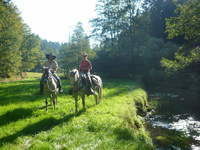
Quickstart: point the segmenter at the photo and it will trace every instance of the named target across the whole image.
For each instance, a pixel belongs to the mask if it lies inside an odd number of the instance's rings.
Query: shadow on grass
[[[12,122],[14,122],[18,120],[26,118],[30,116],[31,116],[33,111],[30,109],[19,108],[14,110],[13,110],[6,113],[1,116],[0,117],[0,126],[2,126],[8,124]]]
[[[0,98],[1,96],[0,102],[0,106],[4,106],[5,105],[18,103],[23,102],[30,102],[38,100],[42,98],[41,94],[40,96],[39,93],[39,80],[23,80],[25,81],[20,81],[5,83],[2,84],[2,86],[0,86]],[[66,91],[66,87],[68,87],[68,82],[64,81],[64,91]]]
[[[22,84],[9,86],[2,88],[1,86],[0,95],[1,99],[0,101],[0,105],[6,105],[10,103],[17,103],[25,101],[32,101],[37,100],[40,96],[35,93],[39,90],[39,85],[35,84],[38,82],[34,81],[27,81],[26,84]],[[22,80],[20,83],[23,82]]]
[[[2,83],[2,87],[0,87],[1,90],[0,93],[2,95],[8,94],[9,96],[10,92],[11,90],[13,95],[14,94],[22,93],[27,90],[29,91],[31,90],[32,92],[33,88],[37,88],[35,87],[39,88],[39,81],[33,80],[28,81],[30,80],[26,81],[22,81],[11,83],[13,82],[9,83],[11,82],[3,84]]]
[[[115,96],[119,96],[121,94],[125,94],[129,92],[130,92],[130,90],[125,88],[116,88],[115,86],[115,91],[110,92],[104,95],[103,98],[110,98]],[[113,86],[113,88],[114,88],[114,87]]]
[[[125,80],[126,81],[120,80],[108,80],[107,82],[105,81],[104,85],[104,89],[107,89],[109,92],[105,94],[104,94],[103,98],[110,98],[115,96],[119,96],[121,94],[125,94],[129,93],[132,89],[135,89],[141,86],[137,83],[132,82],[134,81],[128,80],[127,81]]]
[[[36,123],[29,125],[20,131],[17,132],[17,133],[4,137],[0,139],[0,147],[7,143],[11,143],[19,137],[30,135],[35,135],[43,131],[47,131],[58,125],[63,123],[66,122],[70,121],[73,117],[81,115],[84,111],[80,111],[79,113],[75,115],[76,114],[70,114],[60,119],[56,119],[52,117],[47,118],[40,121]]]

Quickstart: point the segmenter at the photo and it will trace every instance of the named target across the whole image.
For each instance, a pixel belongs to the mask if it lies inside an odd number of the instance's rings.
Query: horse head
[[[79,76],[79,71],[76,69],[72,69],[74,70],[69,71],[69,78],[72,83],[78,82]]]
[[[44,67],[43,70],[44,68],[44,73],[43,73],[45,78],[48,79],[52,74],[51,69],[48,67]]]

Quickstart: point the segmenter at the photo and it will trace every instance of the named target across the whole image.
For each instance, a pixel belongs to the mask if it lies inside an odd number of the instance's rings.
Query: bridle
[[[72,83],[73,87],[73,91],[76,92],[80,93],[79,92],[80,88],[79,87],[80,83],[81,79],[80,81],[80,76],[78,70],[74,70],[76,69],[72,70],[70,73],[70,77],[71,79],[70,80],[74,79],[73,80]]]

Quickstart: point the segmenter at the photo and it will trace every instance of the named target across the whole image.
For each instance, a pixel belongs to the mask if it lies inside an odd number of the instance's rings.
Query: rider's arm
[[[88,59],[88,71],[91,71],[92,69],[92,65],[90,61]]]

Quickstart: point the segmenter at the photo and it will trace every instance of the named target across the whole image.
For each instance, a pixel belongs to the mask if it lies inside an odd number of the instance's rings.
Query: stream
[[[190,99],[185,99],[178,96],[180,95],[165,93],[158,93],[150,95],[151,103],[156,105],[155,109],[148,113],[146,116],[147,127],[150,132],[153,141],[156,146],[156,150],[200,150],[200,106],[198,100]]]

